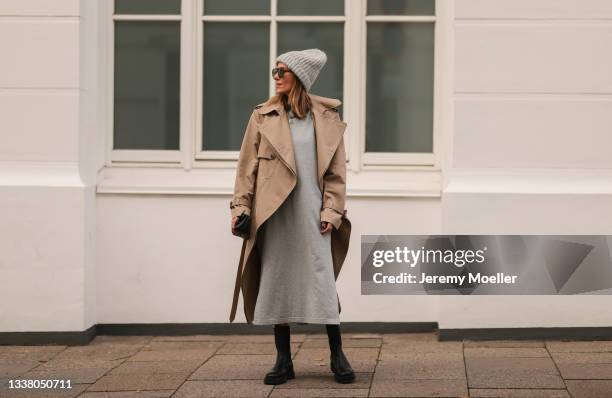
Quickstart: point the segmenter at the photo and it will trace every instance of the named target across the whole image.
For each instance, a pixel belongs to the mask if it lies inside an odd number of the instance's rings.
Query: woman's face
[[[275,88],[276,94],[281,94],[288,93],[293,85],[295,77],[293,73],[289,71],[285,71],[285,72],[282,78],[280,78],[278,73],[274,74]],[[276,63],[276,67],[280,68],[289,69],[286,64],[280,62]]]

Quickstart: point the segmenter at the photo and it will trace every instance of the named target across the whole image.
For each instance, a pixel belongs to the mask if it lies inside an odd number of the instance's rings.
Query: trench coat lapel
[[[321,191],[323,191],[323,177],[341,140],[347,124],[334,117],[335,112],[325,107],[318,101],[313,101],[313,106],[314,126],[316,138],[317,152],[318,183]]]
[[[334,99],[330,102],[323,102],[318,95],[308,94],[311,99],[313,120],[316,139],[318,181],[319,187],[323,192],[323,176],[340,142],[346,128],[346,123],[335,117],[335,110],[329,109],[337,106],[342,102]],[[274,148],[285,165],[296,176],[297,170],[291,133],[287,113],[280,104],[262,106],[259,110],[260,114],[265,114],[275,110],[277,116],[265,118],[260,127],[260,131]]]
[[[267,113],[271,110],[277,111],[277,116],[265,118],[260,128],[261,133],[270,143],[276,151],[285,165],[292,171],[294,175],[297,175],[297,169],[294,155],[294,151],[290,127],[288,123],[288,117],[282,106],[280,104],[261,108],[260,113]]]

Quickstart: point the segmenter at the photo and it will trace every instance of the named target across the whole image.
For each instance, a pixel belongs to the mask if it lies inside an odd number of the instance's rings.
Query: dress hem
[[[278,324],[287,323],[310,324],[335,324],[339,325],[340,323],[339,318],[315,318],[293,317],[286,317],[282,318],[278,318],[274,319],[270,318],[264,319],[253,320],[253,324],[258,325],[263,325]]]

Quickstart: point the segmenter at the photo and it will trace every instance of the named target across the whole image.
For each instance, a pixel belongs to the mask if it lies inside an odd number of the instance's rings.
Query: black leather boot
[[[277,351],[277,356],[275,365],[265,376],[264,383],[268,385],[276,385],[285,383],[289,379],[293,379],[295,377],[291,355],[290,336],[290,327],[288,326],[274,325],[274,330],[275,344]]]
[[[340,332],[339,325],[334,325],[328,324],[326,326],[331,354],[330,357],[330,367],[334,375],[335,380],[340,383],[352,383],[355,379],[355,374],[348,360],[342,350],[341,336]]]

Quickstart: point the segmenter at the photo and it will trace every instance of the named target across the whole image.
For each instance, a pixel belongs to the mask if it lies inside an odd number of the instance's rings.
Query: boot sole
[[[276,385],[283,384],[288,381],[287,380],[295,378],[295,374],[293,369],[289,370],[286,375],[278,376],[266,376],[264,379],[264,384],[269,385]]]
[[[355,376],[354,374],[346,375],[342,376],[337,374],[334,374],[334,379],[339,383],[346,384],[351,383],[355,381]]]

